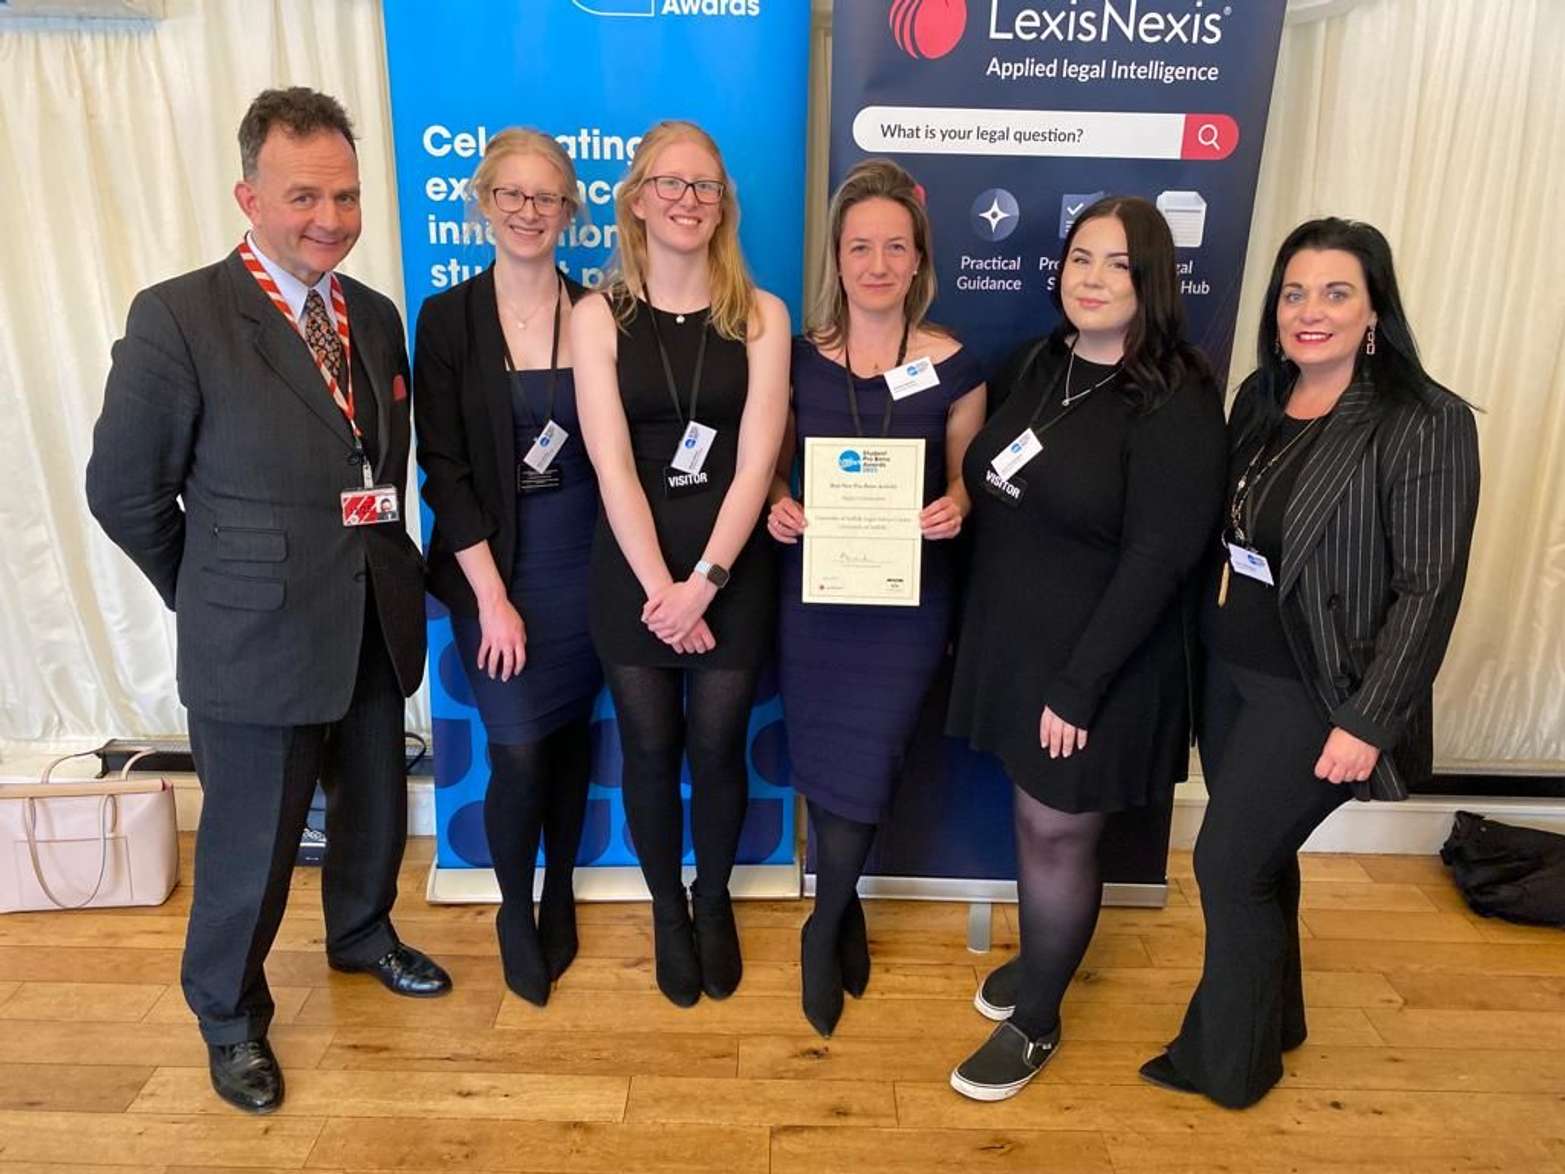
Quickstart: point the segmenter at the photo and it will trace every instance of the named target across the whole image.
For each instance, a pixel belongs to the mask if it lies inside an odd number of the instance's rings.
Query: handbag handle
[[[41,785],[50,783],[53,770],[64,762],[80,757],[96,756],[99,752],[96,748],[63,755],[48,763],[41,772],[39,781]],[[124,765],[119,775],[120,780],[128,779],[131,769],[140,760],[156,753],[155,748],[145,747],[134,752]]]
[[[74,904],[64,903],[55,895],[44,875],[36,838],[36,799],[30,797],[24,800],[24,829],[34,876],[46,897],[60,910],[76,910],[86,907],[98,896],[106,875],[109,846],[109,832],[117,815],[117,803],[114,794],[105,794],[99,800],[99,835],[100,859],[97,878],[90,893],[81,901]]]

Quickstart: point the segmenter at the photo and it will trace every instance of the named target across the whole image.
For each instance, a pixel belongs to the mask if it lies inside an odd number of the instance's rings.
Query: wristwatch
[[[727,585],[731,576],[726,568],[702,558],[694,565],[694,573],[704,576],[715,588],[720,589]]]

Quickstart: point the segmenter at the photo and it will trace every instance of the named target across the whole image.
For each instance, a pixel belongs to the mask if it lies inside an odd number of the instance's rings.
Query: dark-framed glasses
[[[680,201],[687,190],[693,191],[697,202],[704,205],[714,205],[719,203],[725,191],[725,185],[722,181],[704,179],[691,182],[674,175],[649,176],[648,182],[660,199],[670,203]]]
[[[522,211],[528,202],[532,203],[535,210],[539,215],[548,216],[558,212],[565,203],[564,197],[556,193],[549,192],[527,193],[518,187],[493,187],[491,194],[495,206],[501,211],[507,213],[514,213]]]

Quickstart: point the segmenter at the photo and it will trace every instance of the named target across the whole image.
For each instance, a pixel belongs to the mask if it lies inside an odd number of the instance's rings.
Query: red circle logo
[[[889,22],[894,38],[901,49],[914,59],[936,59],[949,53],[962,38],[967,19],[966,0],[894,0],[890,10]]]

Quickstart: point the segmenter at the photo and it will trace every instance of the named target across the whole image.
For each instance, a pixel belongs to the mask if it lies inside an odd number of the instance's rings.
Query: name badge
[[[340,495],[342,523],[346,527],[354,527],[399,522],[401,518],[397,488],[393,486],[377,486],[369,488],[343,491]]]
[[[991,468],[1002,480],[1011,481],[1016,473],[1040,453],[1042,448],[1041,442],[1034,431],[1029,427],[1019,434],[1016,438],[991,460]]]
[[[1227,543],[1230,563],[1235,572],[1270,586],[1276,585],[1267,558],[1258,551],[1242,546],[1237,543]]]
[[[692,420],[685,430],[670,464],[672,468],[680,472],[695,474],[700,472],[717,434],[716,430]]]
[[[517,478],[516,487],[518,493],[524,495],[560,489],[563,483],[562,472],[559,468],[546,468],[542,473],[521,463],[516,466]]]
[[[932,358],[925,356],[885,372],[884,377],[893,400],[899,400],[938,385],[940,381]]]
[[[1026,491],[1027,483],[1020,478],[1005,479],[1001,477],[992,469],[985,469],[984,487],[986,491],[1011,508],[1019,508],[1022,498]]]
[[[547,421],[524,457],[523,462],[529,469],[540,474],[547,472],[555,457],[568,439],[569,434],[551,419]]]
[[[664,469],[665,492],[666,498],[673,499],[695,495],[706,491],[710,486],[710,475],[703,470],[684,471],[671,466]]]

